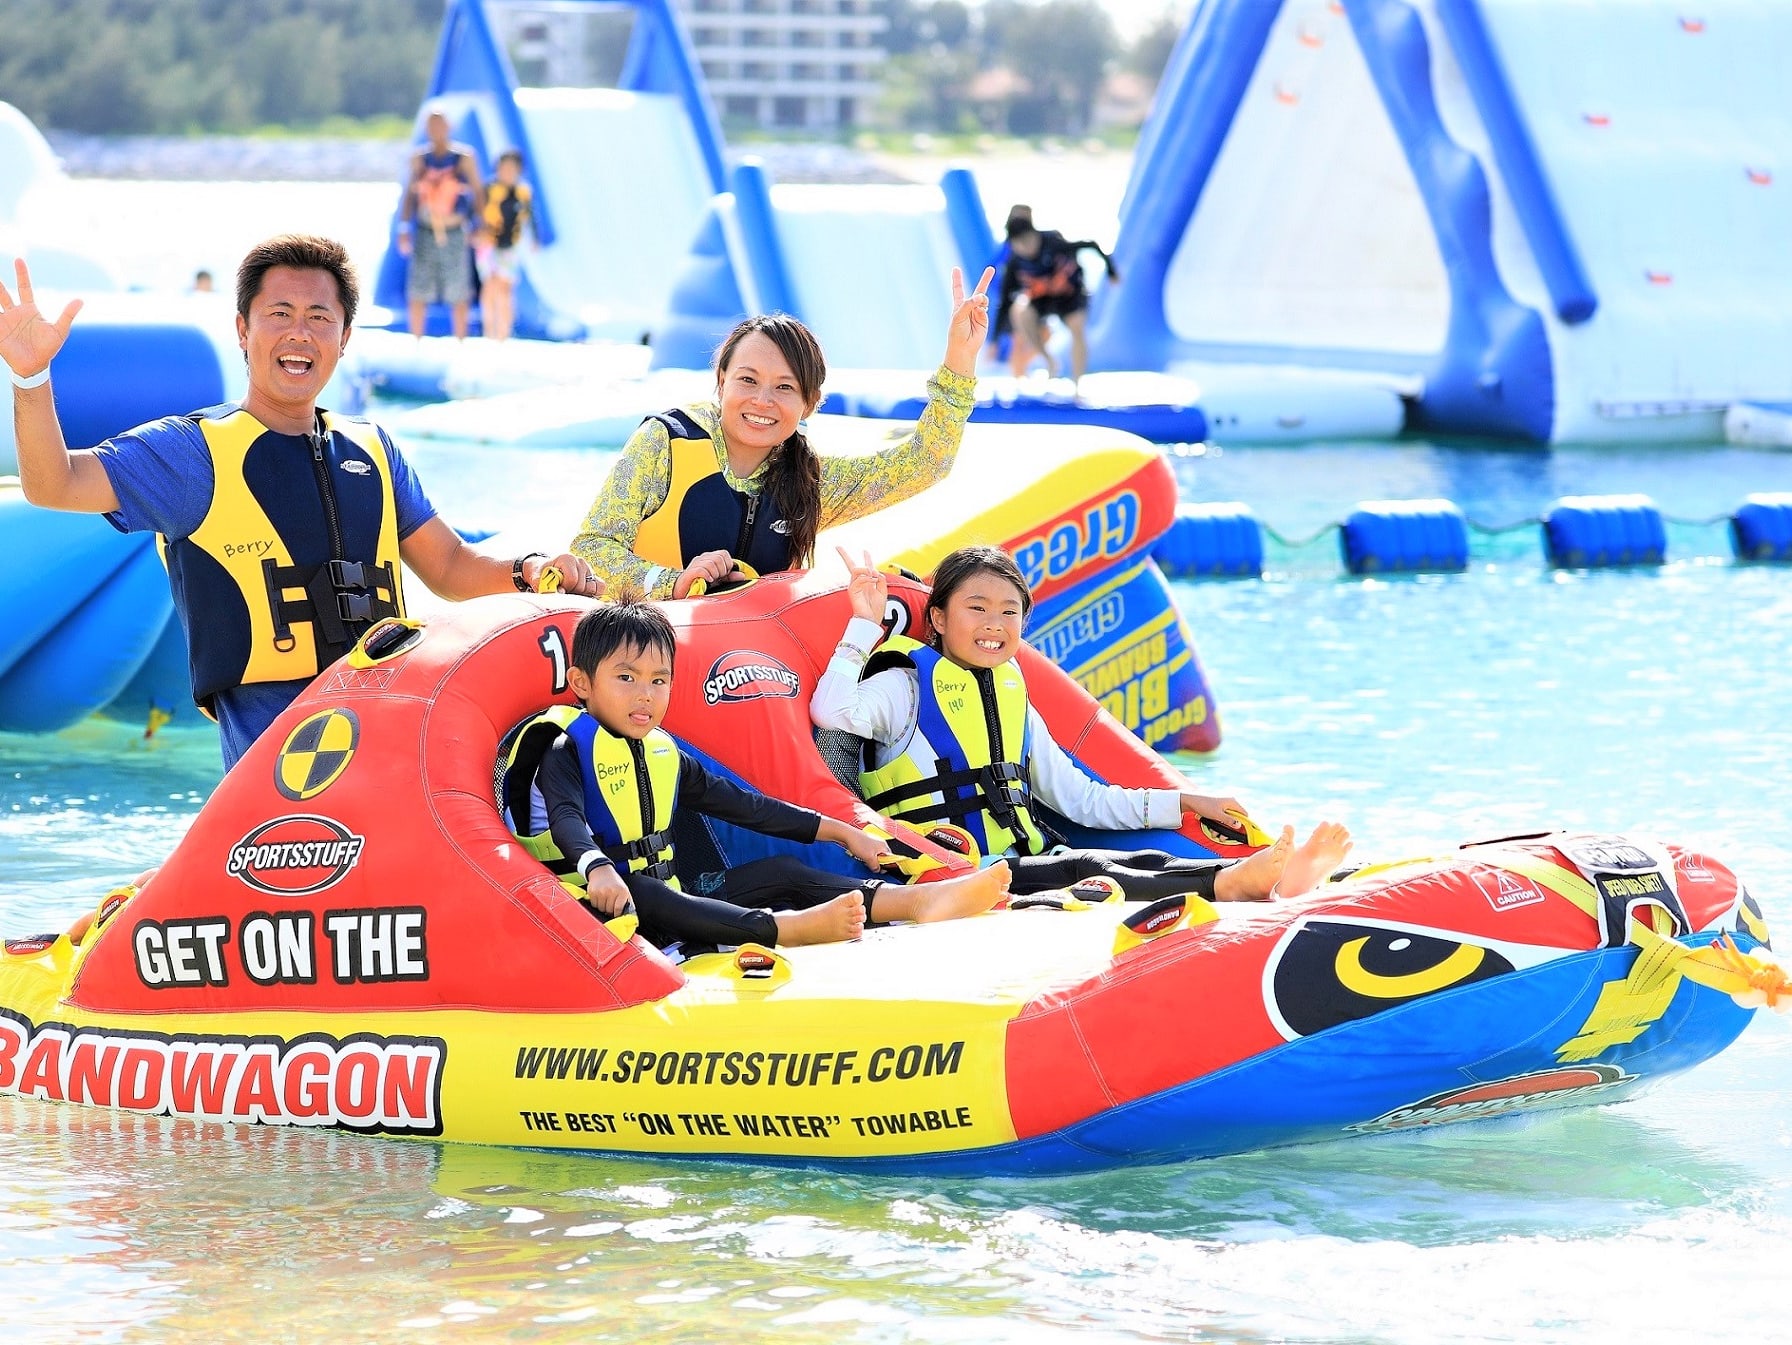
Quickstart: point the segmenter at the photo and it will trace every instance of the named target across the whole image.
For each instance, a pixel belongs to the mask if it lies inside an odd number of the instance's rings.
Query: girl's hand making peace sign
[[[837,546],[836,550],[847,567],[850,578],[848,590],[854,616],[883,624],[888,589],[885,575],[877,568],[868,551],[863,553],[863,564],[855,562],[844,548]]]

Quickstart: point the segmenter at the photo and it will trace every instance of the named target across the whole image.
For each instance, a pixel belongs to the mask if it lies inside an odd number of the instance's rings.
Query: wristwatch
[[[512,582],[517,591],[525,593],[533,591],[531,586],[525,578],[525,565],[530,560],[540,560],[545,561],[547,558],[544,553],[529,553],[514,559],[512,567]]]

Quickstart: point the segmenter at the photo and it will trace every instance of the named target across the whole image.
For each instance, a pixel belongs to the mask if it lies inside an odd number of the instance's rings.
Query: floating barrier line
[[[1262,532],[1286,548],[1300,549],[1313,545],[1344,526],[1341,520],[1322,525],[1318,530],[1305,537],[1291,538],[1271,524],[1259,522]],[[1470,530],[1479,534],[1493,536],[1538,527],[1544,522],[1542,516],[1533,516],[1502,524],[1485,524],[1464,516]],[[1664,521],[1678,526],[1707,527],[1730,522],[1733,514],[1726,512],[1703,518],[1687,518],[1663,514]]]
[[[1165,574],[1176,579],[1261,577],[1265,535],[1287,550],[1306,550],[1336,532],[1345,569],[1359,577],[1403,573],[1460,573],[1470,566],[1470,532],[1491,537],[1540,528],[1547,560],[1553,567],[1570,569],[1657,566],[1667,562],[1670,527],[1703,529],[1728,524],[1737,561],[1792,563],[1792,493],[1751,494],[1735,511],[1700,517],[1664,515],[1647,495],[1564,496],[1542,514],[1494,524],[1470,519],[1448,499],[1375,500],[1363,502],[1344,521],[1328,523],[1303,536],[1292,536],[1258,520],[1247,505],[1239,502],[1184,503],[1167,531],[1153,544],[1152,555]]]

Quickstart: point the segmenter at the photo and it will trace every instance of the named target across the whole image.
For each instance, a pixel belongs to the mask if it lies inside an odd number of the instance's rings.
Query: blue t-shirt
[[[106,472],[121,507],[104,517],[121,532],[155,531],[174,541],[190,535],[204,519],[211,505],[215,477],[209,449],[199,424],[189,417],[170,417],[143,425],[105,441],[93,450]],[[309,678],[292,681],[247,684],[221,692],[212,704],[219,723],[225,768],[229,767],[309,684]],[[437,514],[412,470],[383,429],[377,429],[391,465],[398,538],[402,541]],[[306,453],[310,451],[302,436],[285,436]],[[184,626],[189,614],[181,613]]]

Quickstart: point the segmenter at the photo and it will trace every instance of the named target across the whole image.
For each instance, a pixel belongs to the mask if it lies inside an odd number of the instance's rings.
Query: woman
[[[652,598],[685,598],[700,579],[706,585],[739,576],[737,560],[762,573],[811,565],[817,532],[907,499],[943,478],[952,467],[974,398],[976,360],[989,324],[987,289],[995,273],[987,268],[971,295],[964,294],[962,273],[952,272],[953,308],[944,363],[929,382],[929,402],[911,436],[876,455],[820,458],[799,427],[819,404],[826,368],[819,344],[801,321],[782,313],[749,318],[734,329],[716,353],[717,400],[648,417],[630,438],[572,545],[612,593],[635,589]]]

